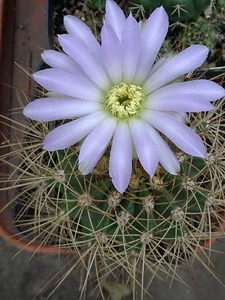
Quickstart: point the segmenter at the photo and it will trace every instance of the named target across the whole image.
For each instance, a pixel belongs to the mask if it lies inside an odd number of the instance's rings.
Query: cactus
[[[77,159],[78,159],[76,147],[72,149],[57,151],[58,163],[61,169],[56,168],[51,171],[51,174],[46,174],[46,178],[53,177],[51,180],[47,179],[46,182],[50,189],[54,185],[61,197],[55,205],[56,213],[60,215],[65,214],[73,221],[77,228],[80,228],[79,232],[73,231],[74,241],[79,236],[80,244],[86,245],[88,241],[91,244],[96,243],[96,239],[102,239],[107,244],[109,243],[115,247],[120,248],[122,243],[123,251],[134,251],[140,254],[143,243],[147,237],[162,238],[166,241],[174,241],[179,238],[183,237],[188,230],[188,223],[183,222],[184,216],[188,218],[194,214],[199,214],[203,211],[209,193],[203,183],[197,184],[200,176],[206,176],[208,171],[204,160],[200,158],[186,157],[182,163],[182,169],[179,176],[174,176],[166,173],[159,168],[157,176],[154,176],[150,181],[148,176],[141,167],[137,164],[133,174],[129,188],[123,196],[116,192],[111,185],[111,181],[106,172],[108,163],[107,156],[103,156],[99,162],[93,174],[84,177],[80,175],[77,166]],[[83,180],[87,182],[89,187],[84,189]]]
[[[148,14],[152,11],[157,7],[163,5],[169,16],[171,22],[183,21],[193,19],[195,18],[202,13],[205,8],[210,4],[210,0],[203,0],[199,1],[189,0],[139,0],[131,0],[127,2],[129,3],[127,4],[132,3],[143,6],[147,14]]]
[[[216,25],[220,27],[220,28],[224,30],[225,26],[225,0],[218,0],[214,5],[214,18],[216,19],[217,23]]]
[[[87,0],[87,4],[90,8],[94,10],[103,9],[105,8],[105,4],[106,0]],[[114,1],[118,3],[119,3],[119,0]]]
[[[184,47],[190,46],[193,44],[200,43],[205,45],[209,47],[210,53],[210,57],[213,57],[218,50],[217,47],[218,42],[220,42],[219,38],[218,29],[215,28],[212,23],[211,23],[206,19],[200,16],[196,19],[196,21],[195,22],[191,22],[187,23],[185,27],[180,28],[177,38],[177,41],[180,41],[181,44],[186,46]]]
[[[223,101],[214,102],[215,110],[205,113],[190,114],[191,121],[190,126],[200,134],[208,150],[208,155],[206,159],[196,158],[179,151],[171,145],[181,163],[181,173],[176,176],[167,173],[163,168],[159,167],[154,177],[150,178],[137,161],[133,161],[133,172],[129,187],[123,195],[115,191],[108,173],[108,152],[104,154],[91,174],[85,176],[81,175],[77,168],[79,143],[65,150],[56,151],[52,153],[41,149],[43,136],[57,124],[53,122],[36,124],[31,121],[24,128],[25,139],[16,145],[12,143],[12,152],[0,159],[6,163],[8,157],[12,158],[10,166],[15,168],[11,175],[15,192],[15,199],[22,207],[15,221],[15,225],[22,234],[32,240],[51,245],[62,251],[76,253],[79,258],[75,265],[81,262],[87,271],[85,283],[93,267],[101,287],[108,286],[107,280],[111,272],[115,276],[116,269],[123,267],[135,291],[135,283],[138,279],[138,273],[149,269],[153,276],[149,278],[149,283],[159,270],[165,271],[166,264],[168,268],[168,275],[175,279],[180,279],[176,272],[177,265],[190,258],[196,257],[201,261],[195,249],[203,249],[206,255],[205,241],[210,238],[219,237],[220,233],[214,231],[220,226],[222,219],[221,214],[224,208],[224,121]],[[19,166],[13,164],[15,156],[21,160]]]

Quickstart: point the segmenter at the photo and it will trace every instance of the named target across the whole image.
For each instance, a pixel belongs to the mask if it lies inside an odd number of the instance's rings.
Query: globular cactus
[[[156,8],[162,5],[165,9],[167,12],[169,16],[170,22],[175,22],[179,21],[179,22],[196,18],[197,16],[201,14],[206,7],[210,4],[210,0],[201,0],[199,1],[189,0],[139,0],[130,0],[127,4],[132,3],[143,6],[147,14],[148,14]]]
[[[185,45],[185,47],[190,46],[196,43],[200,43],[205,45],[209,47],[210,53],[210,57],[213,57],[218,50],[217,44],[220,42],[220,36],[218,30],[213,24],[213,23],[208,21],[206,18],[199,16],[196,20],[195,22],[188,22],[185,27],[181,27],[178,34],[176,39],[178,40],[181,45]]]
[[[85,177],[79,174],[77,163],[78,157],[76,147],[72,149],[57,151],[57,156],[59,160],[57,164],[57,168],[53,169],[50,174],[46,174],[47,178],[54,177],[45,181],[50,190],[53,184],[60,197],[55,205],[55,209],[59,215],[67,215],[73,222],[73,226],[79,230],[71,230],[74,241],[79,240],[79,245],[96,244],[100,239],[103,244],[116,248],[121,251],[141,253],[143,244],[144,243],[150,244],[153,239],[162,239],[166,242],[173,242],[178,239],[183,237],[188,233],[189,219],[195,214],[201,214],[204,208],[210,192],[204,184],[207,177],[208,169],[203,159],[199,158],[195,158],[181,154],[180,159],[184,161],[181,164],[181,171],[179,175],[175,176],[168,174],[159,167],[157,174],[151,179],[137,162],[134,165],[134,170],[129,188],[125,194],[121,195],[112,187],[110,178],[107,173],[108,158],[104,155],[99,162],[92,174]],[[200,185],[198,182],[201,177],[205,179]]]
[[[171,175],[159,166],[155,176],[150,178],[138,161],[134,160],[131,180],[127,191],[122,195],[115,190],[108,174],[108,151],[104,154],[91,174],[83,176],[78,169],[78,156],[80,145],[76,144],[66,149],[53,152],[42,150],[42,141],[47,132],[56,126],[55,122],[38,123],[31,121],[21,130],[16,122],[15,130],[23,131],[25,136],[22,142],[12,143],[11,152],[7,155],[1,157],[1,161],[10,165],[13,169],[10,175],[13,186],[5,189],[15,190],[16,208],[19,204],[15,221],[18,232],[31,240],[53,246],[57,251],[75,254],[78,260],[74,262],[74,267],[81,264],[87,272],[85,283],[93,270],[98,279],[100,288],[109,286],[108,279],[112,273],[115,282],[119,280],[117,277],[122,268],[133,286],[133,293],[136,286],[141,286],[144,291],[143,282],[138,281],[138,274],[149,270],[152,274],[149,278],[149,283],[156,276],[158,271],[168,272],[172,279],[179,279],[176,270],[178,265],[184,261],[196,258],[201,261],[198,252],[201,248],[207,256],[206,243],[207,239],[220,237],[223,233],[217,232],[218,228],[222,228],[224,205],[224,171],[225,165],[224,156],[224,100],[213,102],[215,109],[209,112],[190,114],[190,126],[203,138],[208,154],[206,159],[193,157],[180,151],[174,146],[170,144],[177,156],[181,164],[181,172],[177,175]],[[20,161],[18,166],[18,157]]]

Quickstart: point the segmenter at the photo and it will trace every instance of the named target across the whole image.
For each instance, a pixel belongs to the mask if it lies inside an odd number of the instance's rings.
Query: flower
[[[214,107],[209,102],[224,97],[224,89],[215,83],[207,80],[196,80],[186,81],[177,79],[200,66],[206,59],[208,52],[208,48],[202,45],[194,45],[175,55],[168,55],[155,62],[159,50],[165,38],[168,28],[168,17],[163,7],[157,8],[146,21],[138,23],[130,13],[127,19],[117,4],[111,0],[107,0],[105,20],[101,32],[101,45],[96,39],[87,26],[77,18],[69,15],[63,18],[68,34],[59,35],[59,41],[64,53],[51,50],[44,51],[41,58],[52,68],[36,72],[33,76],[35,80],[49,91],[52,98],[42,98],[29,103],[24,110],[25,116],[42,122],[68,118],[73,120],[52,130],[45,138],[43,148],[52,151],[66,148],[84,139],[80,149],[79,158],[79,169],[83,175],[89,174],[94,167],[112,140],[109,163],[109,174],[115,187],[120,193],[124,192],[130,181],[132,169],[132,158],[135,153],[146,172],[152,177],[159,163],[171,174],[179,174],[179,163],[175,155],[163,138],[161,133],[168,137],[178,148],[191,155],[205,158],[206,150],[201,139],[192,129],[185,125],[187,118],[187,112],[197,112],[210,110]]]

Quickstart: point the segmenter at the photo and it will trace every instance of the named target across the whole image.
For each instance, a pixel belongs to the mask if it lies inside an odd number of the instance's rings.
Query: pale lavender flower
[[[88,27],[80,20],[72,16],[66,16],[64,21],[68,34],[59,35],[59,42],[66,54],[51,50],[44,51],[42,56],[44,61],[53,68],[40,71],[34,74],[35,80],[52,93],[52,98],[37,99],[26,106],[23,113],[28,117],[41,122],[61,119],[74,118],[74,120],[58,127],[49,133],[44,140],[44,149],[52,151],[66,148],[84,139],[79,153],[79,169],[83,175],[90,173],[112,140],[109,167],[109,173],[115,187],[120,193],[124,192],[129,183],[132,170],[132,155],[136,154],[143,167],[149,175],[153,176],[159,163],[171,174],[177,174],[179,170],[179,163],[175,155],[161,136],[159,132],[164,133],[178,148],[191,155],[205,158],[206,150],[200,137],[185,124],[187,117],[187,112],[197,112],[211,110],[212,106],[209,102],[224,97],[224,89],[215,83],[207,80],[197,80],[182,82],[173,82],[178,78],[202,65],[208,55],[208,48],[202,45],[194,45],[175,55],[171,55],[163,58],[154,64],[159,50],[163,42],[168,29],[168,17],[163,7],[157,8],[145,22],[138,23],[131,14],[127,19],[117,4],[111,0],[106,0],[106,14],[101,33],[101,45],[95,38]]]

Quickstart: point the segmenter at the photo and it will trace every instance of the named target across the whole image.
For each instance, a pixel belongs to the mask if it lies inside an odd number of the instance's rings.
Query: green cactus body
[[[150,0],[152,1],[144,0],[132,0],[131,2],[139,5],[143,5],[144,8],[147,14],[148,14],[156,8],[162,5],[168,13],[170,21],[171,22],[183,21],[193,19],[195,18],[202,13],[205,8],[210,4],[210,0],[201,0],[197,1],[193,0]]]
[[[214,14],[214,15],[217,21],[217,23],[223,31],[225,28],[225,0],[219,0],[215,3]]]
[[[181,164],[181,170],[179,175],[176,176],[166,173],[159,167],[158,174],[151,179],[139,165],[134,173],[129,187],[124,195],[120,195],[112,186],[111,181],[106,172],[102,172],[97,169],[104,169],[104,156],[99,163],[92,174],[85,176],[80,175],[78,168],[78,155],[76,150],[70,149],[57,151],[57,157],[60,161],[60,167],[64,174],[64,184],[60,180],[56,183],[56,176],[46,181],[50,187],[53,183],[61,196],[57,201],[56,206],[59,212],[68,216],[76,225],[77,229],[73,232],[74,240],[78,239],[80,245],[92,244],[96,243],[96,239],[100,239],[104,245],[108,243],[117,249],[140,253],[142,250],[143,243],[149,243],[151,239],[158,239],[163,238],[164,241],[174,241],[181,237],[183,237],[188,230],[189,222],[184,220],[194,214],[199,214],[204,210],[205,202],[207,199],[208,192],[205,187],[198,184],[198,180],[207,173],[207,168],[203,159],[187,156]],[[59,164],[56,170],[53,170],[53,174],[59,174]]]
[[[124,273],[126,277],[124,282],[132,284],[135,296],[135,286],[141,287],[143,294],[155,276],[160,278],[162,272],[174,279],[180,280],[180,276],[177,272],[177,265],[185,261],[192,264],[195,259],[202,261],[196,249],[203,249],[205,257],[210,261],[211,249],[207,252],[205,241],[209,239],[218,239],[224,235],[223,223],[224,219],[224,169],[225,163],[224,156],[224,99],[213,102],[215,109],[205,112],[189,114],[190,127],[200,135],[207,149],[207,155],[205,159],[189,156],[179,150],[163,136],[177,157],[181,166],[179,174],[171,175],[160,166],[152,178],[145,172],[137,160],[133,161],[131,181],[123,196],[115,190],[108,172],[109,148],[91,173],[84,176],[79,173],[78,166],[79,144],[73,145],[67,149],[51,152],[42,149],[43,136],[54,127],[58,126],[60,122],[37,123],[33,121],[24,126],[25,139],[19,145],[12,144],[9,155],[0,157],[3,163],[9,164],[8,157],[13,158],[10,162],[10,167],[14,167],[11,178],[13,184],[5,188],[11,192],[14,187],[16,206],[19,205],[19,213],[14,222],[19,234],[24,238],[28,237],[30,245],[33,241],[39,250],[38,242],[60,253],[69,253],[74,260],[66,275],[75,268],[79,267],[82,281],[85,282],[94,275],[101,289],[106,285],[111,276],[116,283]],[[13,136],[17,137],[21,131],[16,121],[15,132]],[[145,274],[148,279],[145,286],[144,279]],[[17,161],[21,162],[18,167]]]
[[[179,34],[178,35],[177,40],[181,41],[181,43],[185,45],[185,47],[195,44],[200,43],[205,45],[209,47],[211,57],[215,54],[217,47],[216,48],[218,41],[218,32],[216,28],[206,19],[201,16],[197,18],[195,22],[191,22],[187,23],[185,27],[180,28]]]
[[[88,6],[94,10],[102,9],[106,8],[105,7],[106,0],[88,0],[87,3]],[[115,2],[119,3],[119,0],[115,0]]]

